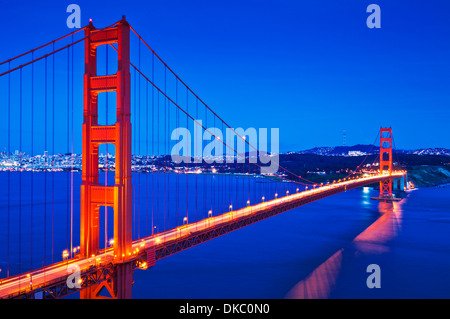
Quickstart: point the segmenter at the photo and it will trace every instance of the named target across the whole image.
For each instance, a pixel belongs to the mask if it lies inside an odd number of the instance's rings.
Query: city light
[[[63,250],[62,254],[63,260],[66,260],[69,256],[69,251],[67,250]]]

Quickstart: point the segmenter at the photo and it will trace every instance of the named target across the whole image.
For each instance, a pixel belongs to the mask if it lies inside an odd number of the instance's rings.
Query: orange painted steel
[[[379,171],[381,175],[387,171],[391,176],[392,172],[392,128],[380,128],[380,162]],[[393,198],[392,191],[392,179],[385,179],[380,182],[380,193],[379,198]],[[388,158],[385,158],[385,153]]]
[[[113,298],[131,298],[132,268],[129,261],[132,251],[132,196],[131,173],[131,139],[130,100],[129,41],[130,27],[124,17],[117,25],[97,31],[91,22],[85,29],[85,63],[84,86],[84,119],[82,129],[82,166],[80,258],[88,258],[99,253],[99,206],[105,206],[114,207],[114,261],[118,264],[117,275],[113,283],[106,287]],[[116,154],[115,173],[115,184],[111,186],[99,185],[99,145],[104,143],[111,143],[115,145]],[[102,45],[117,44],[118,58],[118,68],[116,74],[101,76],[97,76],[97,48]],[[116,121],[114,125],[106,125],[102,126],[98,124],[98,93],[116,91],[117,99]],[[82,298],[96,298],[102,287],[98,286],[82,291]]]

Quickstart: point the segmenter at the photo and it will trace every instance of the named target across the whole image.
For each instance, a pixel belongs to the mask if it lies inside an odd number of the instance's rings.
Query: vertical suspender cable
[[[132,135],[136,136],[136,130],[137,124],[136,126],[137,119],[136,121],[137,116],[136,111],[136,84],[137,80],[136,79],[137,73],[135,69],[134,74],[134,79],[133,86],[134,84],[133,92],[133,96],[134,110],[133,114],[134,124],[133,126],[134,134]],[[132,203],[133,207],[133,236],[136,232],[136,186],[132,188],[133,198],[135,199]],[[136,151],[136,141],[136,137],[134,137],[134,148]],[[136,161],[136,154],[134,157]],[[132,157],[133,159],[133,154]]]
[[[43,261],[46,266],[47,240],[47,178],[48,160],[47,137],[47,120],[48,122],[47,115],[48,115],[47,108],[47,94],[48,94],[47,90],[48,86],[47,79],[47,74],[48,62],[46,56],[45,61],[45,69],[44,92],[44,149],[47,155],[45,158],[44,183],[44,256]]]
[[[212,174],[212,190],[214,210],[218,214],[220,214],[220,212],[218,208],[217,209],[216,194],[216,179],[215,174],[216,173]],[[213,125],[215,131],[216,125],[216,118],[217,117],[213,116]],[[214,158],[217,158],[217,150],[218,149],[214,148]],[[213,139],[216,140],[216,138],[217,137],[213,136]],[[217,134],[214,130],[214,135]],[[215,172],[217,172],[217,169],[213,168],[215,169]],[[215,141],[214,142],[215,144]]]
[[[148,195],[149,197],[148,188],[148,165],[149,155],[148,151],[149,139],[149,131],[148,126],[149,118],[148,111],[149,105],[148,100],[149,96],[148,87],[148,80],[146,83],[146,114],[145,118],[146,136],[146,145],[145,156],[146,160],[145,161],[146,165],[145,176],[145,236],[149,235],[148,234]]]
[[[225,203],[226,199],[225,195],[226,189],[225,168],[226,166],[226,160],[225,155],[226,147],[225,149],[223,144],[222,147],[222,172],[221,181],[222,179],[221,186],[221,192],[222,198],[221,196],[223,210],[226,211],[226,207]],[[225,137],[226,133],[224,133],[224,126],[222,122],[222,132],[223,136],[222,137],[225,141]],[[228,201],[228,205],[230,205],[229,203]]]
[[[170,152],[170,137],[169,139],[170,133],[170,102],[171,101],[167,100],[167,133],[166,131],[167,146],[166,155],[167,161],[170,166],[170,158],[167,156]],[[170,195],[172,191],[170,187],[171,182],[170,177],[170,170],[168,175],[167,173],[167,179],[168,183],[167,190],[168,188],[167,195],[167,213],[169,214],[167,220],[167,229],[170,229]]]
[[[189,189],[188,185],[189,179],[188,181],[189,163],[190,159],[191,161],[190,145],[190,141],[188,141],[187,146],[187,150],[186,167],[185,173],[186,177],[186,186],[185,184],[186,190],[186,214],[187,222],[189,222],[189,204],[188,198],[189,194]],[[188,113],[189,111],[188,90],[186,90],[186,107]],[[186,117],[186,130],[189,131],[189,119],[190,118]]]
[[[179,188],[178,190],[179,173],[177,170],[175,173],[175,195],[176,199],[175,208],[175,226],[179,226],[179,218],[178,214],[179,208]],[[178,113],[178,108],[176,108],[175,113],[175,129],[178,134],[178,125],[179,127],[178,119],[179,111]],[[178,103],[178,80],[176,80],[175,83],[175,99],[177,105]],[[178,146],[177,148],[177,153],[178,151]]]
[[[30,270],[33,269],[32,263],[33,261],[33,220],[34,206],[33,202],[34,192],[34,140],[33,136],[34,130],[34,62],[31,66],[31,156],[31,163],[32,167],[31,178],[31,182],[30,189],[31,187],[30,198],[30,204],[31,202],[30,209]],[[31,59],[33,60],[34,51],[31,54]]]
[[[197,135],[197,131],[198,129],[195,122],[194,121],[193,127],[194,125],[194,156],[193,156],[195,163],[195,171],[196,169],[195,178],[195,220],[197,223],[198,219],[198,166],[197,164],[198,160],[196,157],[198,154]],[[196,119],[198,119],[198,101],[196,98]]]
[[[74,165],[73,154],[74,148],[73,150],[74,134],[74,45],[71,48],[72,53],[71,58],[71,152],[70,150],[71,156],[71,223],[71,236],[70,243],[71,241],[70,248],[70,256],[73,256],[73,209],[74,205],[73,198],[74,193],[73,182]],[[74,35],[72,35],[72,45],[74,41]]]
[[[154,131],[154,88],[152,85],[152,136],[151,134],[152,142],[152,163],[154,163],[155,154],[154,149],[155,136]],[[151,224],[152,230],[151,234],[153,234],[154,226],[154,172],[152,169],[152,218],[152,222]],[[154,83],[154,56],[152,53],[152,80]],[[148,81],[147,84],[148,86]]]
[[[107,198],[106,191],[105,194],[105,202],[104,213],[105,223],[104,228],[105,226],[104,237],[104,252],[106,257],[106,251],[108,240],[107,236],[108,232],[107,233],[108,227],[108,218],[107,220],[108,215]],[[105,185],[105,189],[108,185],[108,143],[106,143],[105,146],[105,156],[104,165]],[[106,98],[105,105],[105,125],[108,125],[108,113],[109,105],[108,92],[106,92],[105,97]],[[105,75],[109,75],[108,64],[108,47],[106,44],[105,49],[105,62],[106,60],[105,67]]]
[[[139,116],[138,114],[137,128],[138,140],[137,138],[138,145],[137,152],[140,158],[141,154],[141,75],[139,75],[138,84],[138,110]],[[140,211],[141,194],[141,190],[140,186],[141,182],[141,173],[138,169],[137,173],[138,175],[138,188],[137,190],[138,194],[138,198],[136,199],[138,204],[138,238],[140,238],[140,227],[141,229],[140,221],[140,217],[141,209]],[[138,38],[138,58],[139,70],[141,70],[141,55],[140,44],[141,42]]]
[[[207,217],[210,217],[209,215],[209,211],[206,211],[207,203],[207,197],[206,190],[208,186],[207,184],[209,179],[209,174],[208,174],[204,176],[203,186],[204,185],[203,189],[204,207],[205,213],[207,213]],[[205,128],[209,127],[208,126],[208,121],[207,112],[206,108],[204,108],[205,112]],[[213,213],[212,209],[212,205],[209,205],[208,207],[211,212],[211,216],[211,218]],[[202,165],[203,163],[204,155],[202,152]],[[208,168],[206,161],[205,162],[205,168]],[[203,138],[202,140],[202,151],[203,149]],[[209,199],[210,201],[210,203],[212,203],[210,199],[211,199],[211,195]],[[203,134],[203,127],[202,129],[202,136]]]
[[[21,169],[22,169],[22,151],[23,153],[22,144],[22,106],[23,102],[22,73],[22,67],[20,70],[20,86],[19,109],[19,161]],[[21,273],[21,264],[22,266],[21,257],[21,239],[22,229],[21,225],[22,225],[21,221],[22,209],[22,175],[24,174],[19,174],[19,273]]]
[[[51,261],[53,265],[54,259],[54,185],[55,187],[54,179],[54,175],[55,147],[55,55],[53,55],[52,64],[52,224],[51,229],[52,229],[51,233],[52,237],[52,246],[51,244],[52,257]],[[55,49],[55,44],[53,44],[53,52]]]
[[[167,197],[169,192],[168,185],[167,185],[169,181],[168,179],[167,160],[167,156],[166,156],[168,149],[166,141],[164,141],[164,147],[165,151],[164,153],[165,173],[165,177],[164,175],[165,183],[164,201],[165,203],[164,213],[165,219],[164,230],[166,230],[170,214],[169,213],[169,204],[166,197]],[[169,131],[169,127],[167,119],[168,107],[167,102],[168,102],[166,97],[164,100],[165,118],[164,123],[165,121],[165,130],[164,135],[166,140],[167,138],[167,132]],[[168,94],[167,93],[167,84],[166,69],[164,69],[164,95]],[[166,181],[167,178],[167,183]],[[167,214],[167,219],[166,217]]]
[[[10,191],[10,170],[8,170],[8,205],[7,229],[8,236],[7,245],[7,277],[9,277],[10,271]],[[9,162],[11,159],[11,152],[10,145],[11,131],[10,133],[11,127],[10,123],[11,119],[11,76],[9,72],[8,77],[8,156]],[[10,61],[8,64],[8,68],[10,71]]]
[[[170,101],[167,100],[167,104],[168,124],[166,135],[167,141],[167,146],[166,157],[167,157],[170,151],[170,137],[169,139],[170,133]],[[167,211],[168,213],[168,222],[167,229],[170,229],[170,196],[171,190],[170,186],[171,182],[170,177],[170,171],[169,174],[166,174],[168,179],[167,205],[168,205]],[[165,94],[167,94],[166,91]],[[168,157],[167,160],[169,160]]]
[[[235,161],[235,169],[234,171],[236,175],[235,176],[234,181],[235,186],[233,186],[234,190],[234,195],[233,193],[234,201],[236,206],[240,208],[239,203],[240,200],[238,195],[239,191],[239,186],[240,182],[239,177],[237,174],[239,174],[240,171],[239,166],[238,153],[234,154],[233,154]]]
[[[68,154],[70,151],[70,46],[67,50],[67,107],[67,121],[66,125],[67,129],[66,152],[66,159]],[[70,216],[70,199],[69,201],[70,193],[70,173],[71,172],[67,171],[66,178],[67,179],[66,183],[67,187],[66,206],[66,247],[69,248],[69,238]]]
[[[166,199],[167,189],[167,167],[166,158],[165,154],[167,153],[167,145],[165,141],[167,137],[166,132],[167,134],[167,108],[166,106],[167,98],[164,97],[164,130],[163,134],[164,138],[164,142],[163,147],[164,151],[163,155],[164,161],[164,191],[163,195],[164,199],[164,208],[163,212],[164,224],[163,230],[167,229],[166,228],[166,220],[168,217],[168,212]],[[164,96],[166,93],[166,72],[164,75]]]
[[[158,93],[157,102],[157,119],[158,117],[157,126],[157,149],[158,157],[160,154],[160,93],[158,90],[157,95]],[[157,200],[156,204],[157,204],[156,210],[157,214],[157,219],[156,223],[157,227],[156,231],[158,232],[160,226],[159,221],[160,197],[158,192]],[[157,184],[156,187],[159,192],[160,187],[159,186],[160,182],[160,178],[159,169],[160,163],[159,160],[157,164],[158,166]]]
[[[245,150],[245,144],[244,146],[243,153],[242,174],[242,206],[244,209],[245,205],[245,195],[246,186],[245,181],[246,183],[245,172],[246,157]]]
[[[248,159],[248,174],[247,178],[248,188],[248,196],[247,205],[252,204],[254,204],[250,202],[251,198],[251,185],[250,181],[251,177],[250,158],[250,148],[249,146]]]

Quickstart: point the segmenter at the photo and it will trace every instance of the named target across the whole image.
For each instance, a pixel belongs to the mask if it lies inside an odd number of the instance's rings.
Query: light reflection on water
[[[402,218],[402,205],[407,201],[406,197],[398,202],[378,202],[378,209],[381,216],[373,223],[356,237],[352,241],[353,246],[349,253],[354,255],[354,258],[360,254],[382,254],[388,252],[389,248],[386,244],[396,236],[401,228]],[[320,265],[304,279],[300,281],[288,291],[285,298],[290,299],[322,299],[329,298],[332,291],[335,288],[338,276],[341,271],[344,252],[348,252],[343,248],[341,248],[324,262]],[[370,198],[368,188],[363,187],[363,204],[371,204],[366,200]]]
[[[340,249],[323,263],[319,266],[306,278],[298,283],[287,293],[286,298],[289,299],[323,299],[328,298],[336,283],[337,277],[341,268],[344,249]]]
[[[253,298],[257,299],[288,298],[450,298],[450,292],[450,248],[448,244],[450,221],[450,187],[442,188],[425,188],[409,193],[407,199],[391,206],[381,205],[375,200],[369,200],[369,205],[361,204],[365,196],[376,196],[378,192],[370,188],[368,194],[362,189],[356,189],[329,197],[270,218],[162,260],[149,271],[135,272],[133,298],[207,298],[238,299]],[[366,284],[368,275],[367,266],[371,264],[379,264],[381,271],[381,289],[369,289]]]
[[[362,198],[362,204],[366,206],[370,205],[371,204],[370,201],[371,201],[370,196],[370,187],[363,187]]]
[[[387,252],[390,248],[384,244],[386,244],[395,237],[401,228],[402,216],[402,212],[401,207],[406,200],[405,197],[402,201],[389,203],[381,202],[378,205],[379,211],[381,215],[376,221],[354,239],[353,242],[359,252],[370,254]]]

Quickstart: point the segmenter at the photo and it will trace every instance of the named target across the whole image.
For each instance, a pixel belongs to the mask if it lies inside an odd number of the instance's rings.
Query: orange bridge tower
[[[379,170],[380,174],[384,174],[388,173],[390,176],[392,173],[392,128],[381,128],[380,133],[380,163]],[[379,199],[390,199],[393,197],[392,192],[392,180],[390,177],[380,181],[380,192]]]
[[[114,263],[117,267],[113,279],[81,291],[81,298],[98,298],[100,291],[105,287],[113,298],[131,298],[131,287],[133,279],[132,263],[128,260],[132,250],[132,197],[131,174],[131,134],[130,109],[130,83],[129,58],[130,26],[124,18],[114,26],[98,30],[90,23],[85,30],[85,63],[84,86],[84,108],[82,132],[82,167],[80,257],[88,258],[99,253],[99,207],[103,206],[110,207],[114,209]],[[99,180],[99,144],[110,143],[115,145],[115,182],[114,186],[100,185]],[[118,58],[118,66],[116,74],[97,76],[97,48],[101,45],[117,44]],[[98,94],[104,92],[116,92],[117,96],[116,121],[114,125],[98,125]]]

